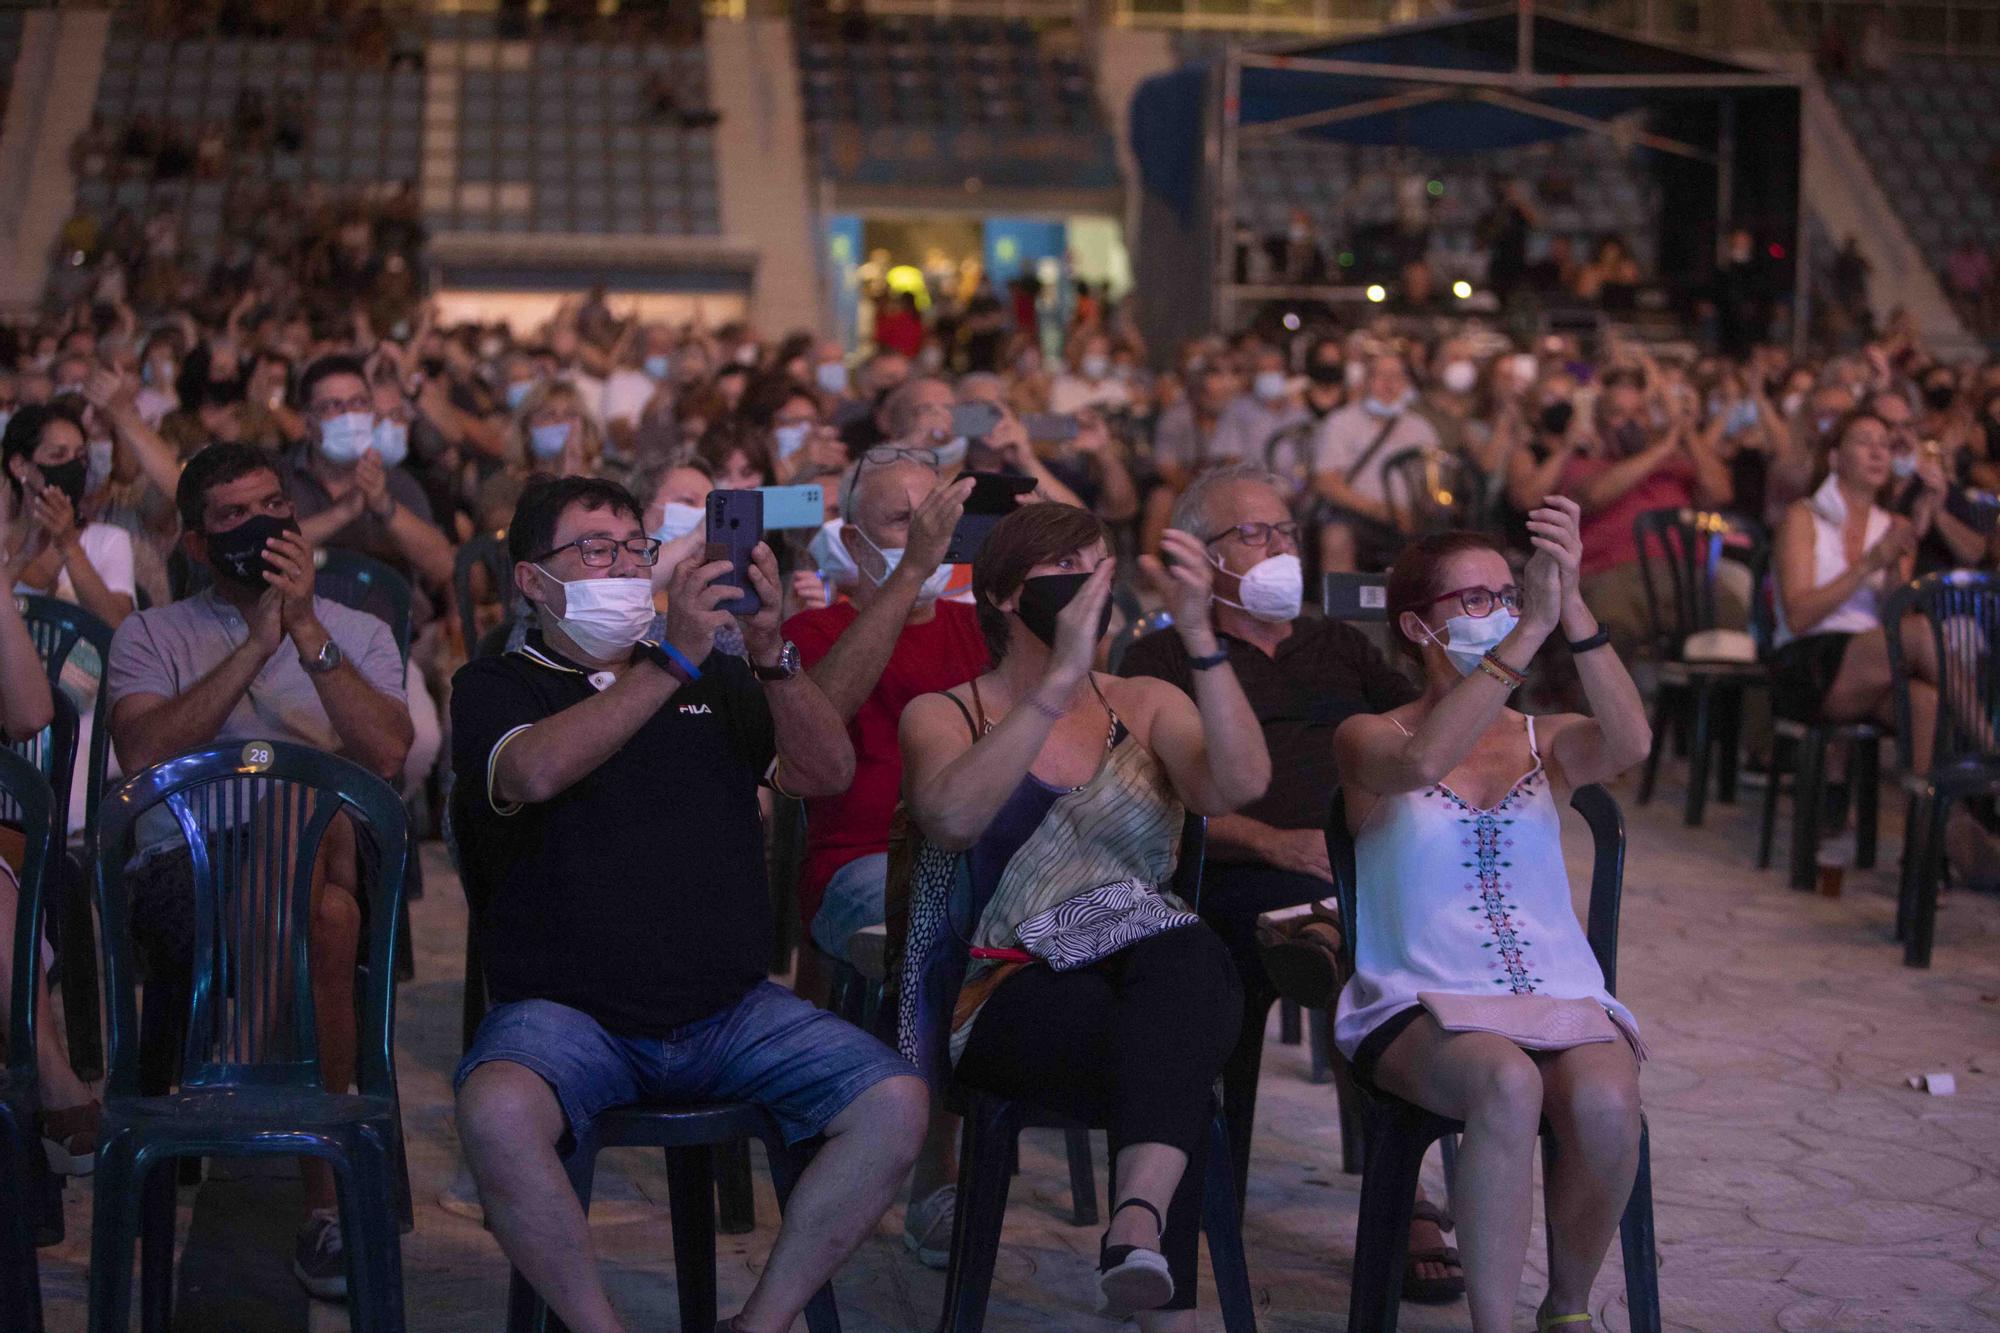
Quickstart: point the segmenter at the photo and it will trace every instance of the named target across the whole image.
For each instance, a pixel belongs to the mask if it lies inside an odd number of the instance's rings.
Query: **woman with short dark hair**
[[[1101,520],[1071,505],[1031,504],[1002,520],[975,561],[973,591],[995,667],[965,686],[912,700],[900,724],[911,821],[931,847],[967,857],[974,914],[945,920],[943,894],[922,893],[914,907],[909,954],[920,959],[947,930],[968,936],[972,958],[954,1010],[949,1049],[964,1082],[1108,1126],[1118,1191],[1098,1266],[1103,1312],[1138,1316],[1144,1333],[1192,1333],[1201,1175],[1215,1080],[1236,1037],[1241,1000],[1232,962],[1220,940],[1169,892],[1185,812],[1225,814],[1262,794],[1270,772],[1261,730],[1214,636],[1209,615],[1212,570],[1196,537],[1174,531],[1165,535],[1176,622],[1196,669],[1195,699],[1154,678],[1119,679],[1090,669],[1109,616],[1114,566]]]

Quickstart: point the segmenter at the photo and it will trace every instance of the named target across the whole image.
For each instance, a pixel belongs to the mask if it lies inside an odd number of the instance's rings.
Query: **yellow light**
[[[1461,300],[1468,299],[1473,293],[1472,285],[1467,281],[1462,279],[1454,282],[1452,288],[1454,296]]]
[[[1387,295],[1386,290],[1381,284],[1371,284],[1365,290],[1366,299],[1373,303],[1380,303],[1385,301]]]

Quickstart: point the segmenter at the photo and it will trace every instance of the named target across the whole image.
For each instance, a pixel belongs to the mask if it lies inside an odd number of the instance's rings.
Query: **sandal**
[[[1465,1295],[1465,1284],[1458,1250],[1454,1247],[1440,1245],[1408,1250],[1401,1287],[1403,1299],[1419,1304],[1442,1305],[1456,1302]],[[1447,1234],[1453,1229],[1453,1220],[1428,1199],[1415,1204],[1411,1222],[1428,1222]],[[1455,1275],[1441,1278],[1427,1278],[1419,1275],[1419,1266],[1426,1262],[1440,1264],[1459,1270]]]
[[[1161,1251],[1140,1246],[1113,1245],[1101,1240],[1098,1283],[1100,1298],[1099,1315],[1122,1320],[1140,1312],[1158,1309],[1173,1298],[1175,1287],[1166,1261]],[[1130,1197],[1112,1208],[1112,1216],[1129,1207],[1140,1207],[1152,1214],[1159,1230],[1163,1232],[1164,1222],[1157,1208],[1142,1199]]]
[[[81,1105],[59,1110],[44,1110],[40,1116],[43,1147],[51,1171],[61,1176],[74,1177],[89,1176],[94,1170],[102,1108],[99,1100],[93,1099]]]
[[[1593,1318],[1588,1312],[1563,1315],[1544,1315],[1537,1312],[1537,1333],[1545,1333],[1560,1326],[1577,1325],[1589,1326]]]
[[[1264,968],[1278,996],[1308,1009],[1317,1009],[1333,1004],[1343,981],[1339,962],[1341,942],[1337,906],[1332,899],[1261,914],[1256,924]]]

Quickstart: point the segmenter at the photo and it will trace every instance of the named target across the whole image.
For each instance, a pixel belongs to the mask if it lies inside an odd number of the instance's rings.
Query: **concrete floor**
[[[1663,1296],[1670,1328],[1707,1331],[1988,1329],[2000,1324],[2000,900],[1955,894],[1942,913],[1934,968],[1908,971],[1890,940],[1897,810],[1885,810],[1883,868],[1852,873],[1840,900],[1788,893],[1778,871],[1754,871],[1754,791],[1736,808],[1712,806],[1705,829],[1683,829],[1673,781],[1649,809],[1632,810],[1620,985],[1652,1048],[1642,1081],[1652,1132]],[[403,1249],[410,1328],[425,1333],[496,1330],[502,1324],[507,1270],[495,1243],[466,1212],[447,1090],[456,1056],[463,908],[440,847],[425,847],[430,891],[413,909],[419,979],[402,989],[400,1062],[418,1220]],[[1343,1328],[1358,1179],[1341,1175],[1331,1088],[1309,1084],[1304,1049],[1277,1044],[1273,1026],[1256,1132],[1246,1234],[1262,1329],[1325,1330]],[[1070,1227],[1060,1140],[1031,1133],[1025,1144],[987,1326],[993,1330],[1110,1328],[1087,1312],[1098,1233]],[[624,1150],[601,1158],[594,1223],[612,1296],[636,1329],[672,1327],[674,1305],[663,1174],[652,1155]],[[894,1212],[837,1280],[844,1327],[858,1333],[933,1329],[944,1283],[902,1251]],[[41,1255],[51,1330],[83,1330],[89,1188],[71,1188],[68,1242]],[[760,1178],[760,1230],[722,1239],[719,1261],[725,1303],[746,1293],[772,1241],[775,1206]],[[1615,1244],[1592,1302],[1606,1328],[1625,1329],[1622,1278]],[[291,1236],[278,1228],[235,1251],[242,1269],[283,1268]],[[1420,1332],[1467,1327],[1464,1308],[1405,1308],[1402,1327]],[[1936,1098],[1904,1085],[1910,1074],[1952,1071],[1958,1093]],[[1531,1253],[1518,1327],[1531,1327],[1542,1257]],[[297,1310],[274,1307],[242,1328],[298,1327]],[[1580,827],[1569,829],[1572,879],[1580,886],[1586,863]],[[313,1306],[309,1328],[345,1328],[336,1307]],[[1207,1291],[1201,1328],[1221,1328]],[[181,1323],[220,1333],[220,1315]]]

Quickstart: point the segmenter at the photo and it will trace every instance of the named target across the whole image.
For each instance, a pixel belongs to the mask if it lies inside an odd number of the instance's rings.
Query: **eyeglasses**
[[[313,403],[310,409],[313,416],[321,420],[328,420],[350,413],[369,413],[373,411],[374,400],[372,395],[366,394],[343,400],[324,400]]]
[[[915,461],[935,469],[940,466],[941,460],[937,450],[925,447],[910,447],[887,445],[879,445],[866,450],[862,457],[863,462],[878,465],[884,465],[903,460]]]
[[[573,547],[578,553],[582,564],[588,568],[608,568],[616,562],[620,547],[640,565],[649,568],[656,564],[662,542],[649,536],[622,540],[603,537],[585,537],[552,548],[532,558],[532,563],[538,563]]]
[[[1467,587],[1441,594],[1426,603],[1426,607],[1456,597],[1464,614],[1472,618],[1486,618],[1497,604],[1518,615],[1522,604],[1522,590],[1515,584],[1497,590],[1478,586]]]
[[[1233,525],[1204,538],[1204,544],[1211,544],[1233,535],[1245,546],[1253,548],[1262,548],[1268,545],[1274,534],[1290,544],[1297,546],[1302,529],[1300,523],[1293,521],[1273,523],[1251,521]]]

